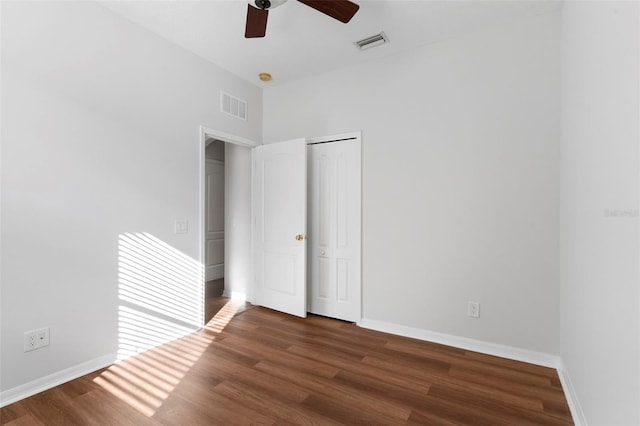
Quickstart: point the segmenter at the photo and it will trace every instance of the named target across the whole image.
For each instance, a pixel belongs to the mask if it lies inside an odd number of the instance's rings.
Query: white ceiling
[[[467,1],[453,0],[434,1],[430,0],[355,0],[361,7],[349,24],[341,23],[295,0],[288,0],[285,4],[270,11],[266,38],[244,39],[247,2],[243,0],[155,1],[115,1],[101,0],[100,3],[115,12],[190,51],[255,84],[263,86],[275,85],[357,63],[393,54],[422,45],[474,32],[482,29],[557,10],[561,6],[559,1],[543,1],[508,0],[498,1],[474,0]],[[360,52],[352,43],[384,30],[391,43]],[[273,80],[268,83],[259,82],[258,75],[261,71],[273,74]]]

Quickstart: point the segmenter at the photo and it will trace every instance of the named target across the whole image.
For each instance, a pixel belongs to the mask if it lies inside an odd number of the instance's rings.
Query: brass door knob
[[[297,234],[295,238],[297,241],[301,241],[305,239],[305,236],[301,234]]]

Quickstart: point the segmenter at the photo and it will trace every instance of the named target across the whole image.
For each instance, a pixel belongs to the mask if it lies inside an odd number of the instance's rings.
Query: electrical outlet
[[[50,340],[49,327],[39,329],[30,331],[24,333],[24,352],[28,352],[49,345]]]
[[[468,309],[467,314],[469,317],[478,318],[480,317],[480,304],[477,302],[468,301]]]

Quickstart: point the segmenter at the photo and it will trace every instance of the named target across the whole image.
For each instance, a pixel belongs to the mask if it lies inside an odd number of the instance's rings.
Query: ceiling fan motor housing
[[[255,5],[260,9],[265,10],[270,8],[271,6],[271,1],[269,0],[255,0]]]

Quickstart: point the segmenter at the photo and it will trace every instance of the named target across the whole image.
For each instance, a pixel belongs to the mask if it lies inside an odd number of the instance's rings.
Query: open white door
[[[291,141],[259,146],[253,150],[252,206],[254,218],[253,240],[254,264],[254,304],[302,317],[306,317],[306,272],[307,170],[306,139],[298,139]]]

